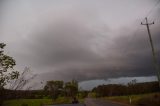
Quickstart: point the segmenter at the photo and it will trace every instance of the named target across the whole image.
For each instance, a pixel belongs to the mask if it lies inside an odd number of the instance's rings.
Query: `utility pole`
[[[150,23],[149,24],[146,16],[145,21],[146,19],[146,23],[142,23],[141,21],[141,25],[146,25],[149,37],[149,39],[152,51],[153,59],[156,71],[157,71],[157,76],[159,84],[159,88],[160,86],[160,70],[158,62],[155,51],[152,39],[149,27],[150,25],[154,24],[154,22]]]

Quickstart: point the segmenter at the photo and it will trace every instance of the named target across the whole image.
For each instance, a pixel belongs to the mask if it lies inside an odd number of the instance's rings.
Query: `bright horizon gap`
[[[154,81],[158,81],[157,76],[144,76],[140,77],[127,77],[113,78],[105,79],[107,80],[102,79],[92,80],[79,82],[79,86],[81,90],[92,90],[93,88],[99,86],[97,85],[101,85],[105,84],[103,85],[112,84],[119,84],[126,85],[133,80],[135,80],[136,78],[137,83],[150,82]]]

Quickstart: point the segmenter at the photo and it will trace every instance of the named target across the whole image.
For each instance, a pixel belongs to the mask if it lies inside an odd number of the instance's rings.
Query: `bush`
[[[28,104],[24,103],[22,104],[20,105],[22,106],[28,106]]]

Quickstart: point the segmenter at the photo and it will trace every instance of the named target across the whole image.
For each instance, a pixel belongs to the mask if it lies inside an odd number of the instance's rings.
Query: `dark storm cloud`
[[[147,7],[151,8],[150,4],[154,4],[149,1],[147,2],[139,2],[131,3],[131,0],[122,2],[118,2],[119,4],[114,6],[110,6],[118,1],[113,3],[110,1],[106,2],[102,0],[101,2],[96,1],[90,2],[76,2],[72,1],[71,3],[63,2],[49,2],[41,1],[37,6],[37,2],[26,1],[13,3],[5,3],[3,9],[2,14],[3,16],[1,20],[3,22],[1,26],[0,33],[3,35],[0,40],[8,44],[8,48],[9,54],[16,58],[18,67],[27,66],[31,67],[35,72],[40,74],[41,78],[45,80],[50,80],[54,79],[63,80],[67,80],[76,79],[80,81],[95,79],[102,79],[122,77],[147,76],[155,75],[152,59],[152,55],[148,38],[147,31],[145,26],[140,26],[141,19],[137,18],[146,12]],[[160,33],[159,28],[160,24],[155,24],[151,29],[155,46],[158,54],[160,51],[159,35]],[[139,5],[143,3],[144,9]],[[156,20],[159,15],[155,14]],[[129,11],[125,8],[129,8]],[[126,12],[128,15],[124,15]],[[138,26],[138,30],[135,30]],[[132,23],[136,21],[136,23]]]
[[[95,36],[93,32],[91,32],[91,30],[87,28],[85,28],[85,26],[79,22],[75,22],[63,19],[64,20],[59,20],[59,21],[52,24],[51,25],[43,26],[44,28],[40,30],[38,30],[34,33],[32,34],[34,35],[30,41],[26,48],[29,48],[30,51],[32,51],[32,53],[30,57],[27,58],[34,58],[35,63],[33,62],[34,65],[39,64],[37,65],[45,66],[49,65],[53,66],[61,64],[66,64],[72,62],[70,63],[79,62],[89,62],[98,60],[101,58],[98,58],[96,54],[91,51],[90,46],[90,40]]]
[[[78,65],[74,65],[74,63],[58,70],[56,70],[53,72],[46,73],[44,76],[46,76],[50,75],[50,78],[60,79],[63,78],[69,80],[70,78],[74,78],[78,80],[82,80],[101,79],[106,79],[112,77],[116,78],[121,76],[125,77],[144,76],[149,76],[154,75],[157,73],[154,68],[152,54],[149,41],[147,32],[145,27],[144,30],[140,29],[136,34],[134,33],[124,35],[120,35],[114,40],[114,44],[111,49],[107,49],[105,52],[109,51],[109,56],[105,56],[103,59],[99,57],[99,60],[91,61],[87,61],[82,59],[83,64],[79,63],[79,59],[74,59],[77,60]],[[160,31],[158,30],[159,26],[156,25],[156,27],[154,27],[154,33],[153,38],[157,53],[158,54],[160,50],[159,47],[160,43],[156,40],[160,40],[160,36],[159,35]],[[158,55],[158,59],[160,60],[160,58]],[[95,57],[98,58],[98,57],[99,56]]]

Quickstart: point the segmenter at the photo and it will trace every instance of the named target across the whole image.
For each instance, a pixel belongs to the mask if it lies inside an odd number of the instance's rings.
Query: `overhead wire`
[[[140,29],[141,25],[139,24],[139,26],[138,27],[136,27],[136,29],[132,32],[133,34],[132,34],[133,36],[131,36],[131,38],[129,39],[130,42],[133,41],[133,39],[137,41],[139,39],[137,38],[138,30]],[[155,1],[156,3],[154,5],[147,13],[144,17],[147,17],[152,14],[155,9],[160,4],[160,0]],[[145,18],[142,20],[142,22],[145,20]],[[127,50],[123,51],[126,52]],[[145,41],[143,43],[145,43]],[[137,39],[137,40],[136,39]]]
[[[157,1],[153,7],[149,10],[145,16],[146,17],[148,17],[152,12],[153,14],[153,10],[159,5],[160,1],[160,0],[157,0]],[[139,30],[140,26],[140,24],[135,31],[134,34],[135,35],[136,35],[138,30]],[[141,21],[143,22],[145,19],[145,18]],[[157,18],[156,17],[156,19],[157,19]]]
[[[157,1],[153,7],[152,6],[152,10],[151,8],[150,10],[146,15],[147,18],[159,4],[160,2],[160,0],[157,0]]]

